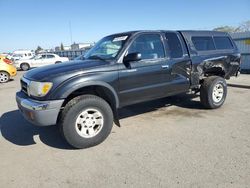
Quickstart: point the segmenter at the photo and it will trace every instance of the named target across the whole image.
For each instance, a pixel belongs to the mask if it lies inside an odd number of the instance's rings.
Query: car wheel
[[[0,83],[4,83],[9,81],[10,77],[9,73],[8,73],[4,71],[0,71]]]
[[[62,63],[61,61],[56,61],[55,64]]]
[[[26,71],[30,69],[30,67],[28,63],[22,63],[20,66],[20,68],[24,71]]]
[[[76,148],[86,148],[94,146],[104,141],[110,133],[113,125],[113,114],[112,110],[110,106],[106,101],[99,97],[92,95],[82,95],[84,96],[79,96],[73,99],[67,103],[61,115],[60,116],[59,125],[63,136],[69,144]]]
[[[227,92],[227,85],[225,79],[221,77],[217,76],[210,76],[212,77],[205,78],[202,84],[201,85],[200,92],[200,96],[201,102],[206,108],[213,109],[218,108],[222,106],[226,98]]]

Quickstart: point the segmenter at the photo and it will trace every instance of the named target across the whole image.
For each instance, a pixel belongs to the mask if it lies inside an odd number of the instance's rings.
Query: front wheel
[[[112,110],[110,106],[106,101],[99,97],[92,95],[84,95],[75,98],[68,102],[63,111],[61,115],[60,123],[60,128],[63,135],[67,142],[71,145],[76,148],[86,148],[94,146],[104,141],[110,133],[113,125],[113,114]]]
[[[8,73],[4,71],[0,71],[0,83],[4,83],[9,81],[10,80],[10,76],[9,73]]]
[[[22,63],[20,66],[20,68],[24,71],[26,71],[30,69],[30,67],[28,63]]]
[[[206,108],[213,109],[218,108],[222,106],[226,98],[227,92],[227,85],[225,79],[221,77],[217,76],[210,76],[212,77],[205,78],[202,84],[201,85],[200,92],[200,96],[201,102]]]

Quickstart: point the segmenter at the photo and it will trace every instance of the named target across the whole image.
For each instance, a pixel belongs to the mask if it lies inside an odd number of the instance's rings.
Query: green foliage
[[[220,31],[225,32],[234,33],[236,28],[231,26],[222,26],[212,29],[215,31]]]
[[[40,46],[39,45],[35,51],[35,53],[38,53],[42,50],[44,49]]]
[[[64,51],[62,50],[64,50],[64,46],[62,42],[61,44],[60,46],[60,50]]]

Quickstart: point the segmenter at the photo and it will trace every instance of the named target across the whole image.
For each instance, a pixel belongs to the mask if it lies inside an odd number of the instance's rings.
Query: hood
[[[30,80],[39,81],[49,81],[54,77],[62,76],[63,75],[67,75],[70,77],[83,73],[83,71],[90,72],[98,71],[98,68],[110,64],[110,62],[101,61],[97,60],[73,60],[75,61],[70,61],[57,64],[55,64],[33,69],[24,74],[24,77]]]

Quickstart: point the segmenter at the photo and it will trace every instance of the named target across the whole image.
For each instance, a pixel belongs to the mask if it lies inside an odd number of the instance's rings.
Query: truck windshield
[[[117,56],[121,50],[127,40],[128,40],[129,36],[127,35],[113,35],[111,36],[105,37],[98,42],[97,42],[95,46],[87,52],[84,56],[85,59],[91,59],[108,60],[114,60]]]

